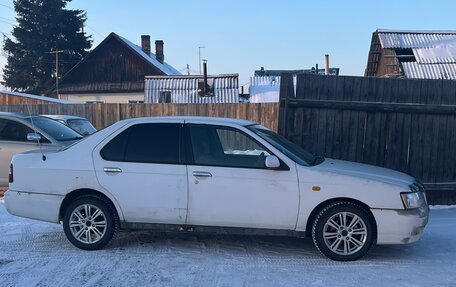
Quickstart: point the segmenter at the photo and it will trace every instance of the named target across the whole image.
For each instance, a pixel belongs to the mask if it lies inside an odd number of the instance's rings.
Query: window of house
[[[90,101],[86,101],[85,103],[92,104],[101,103],[105,103],[105,101],[103,100],[88,100]]]
[[[139,124],[128,128],[113,139],[102,149],[100,153],[103,159],[110,161],[136,162],[147,163],[174,164],[180,164],[180,150],[179,146],[180,140],[180,124]]]
[[[159,94],[158,103],[171,103],[171,92],[169,91],[160,91]]]
[[[200,165],[209,165],[233,167],[260,168],[264,168],[265,159],[270,153],[262,146],[250,137],[238,130],[220,127],[202,126],[192,126],[190,130],[193,154],[195,164]]]

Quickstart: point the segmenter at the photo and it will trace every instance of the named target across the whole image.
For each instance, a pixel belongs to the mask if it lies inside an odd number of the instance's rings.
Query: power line
[[[87,27],[94,32],[100,36],[103,37],[103,35],[94,29],[90,26],[86,24]]]
[[[8,18],[2,17],[0,17],[0,18],[13,23],[16,23],[16,21]]]
[[[16,27],[16,25],[11,23],[4,20],[1,20],[0,18],[0,22],[2,22],[10,25],[14,27]]]
[[[2,6],[8,8],[12,10],[13,10],[15,9],[9,6],[4,4],[0,4],[0,6]]]

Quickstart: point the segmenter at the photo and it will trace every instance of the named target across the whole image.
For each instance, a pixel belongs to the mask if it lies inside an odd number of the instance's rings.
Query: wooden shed
[[[456,80],[456,31],[420,31],[398,30],[378,30],[373,33],[371,43],[366,70],[365,69],[365,76],[383,77],[392,77],[424,79]]]

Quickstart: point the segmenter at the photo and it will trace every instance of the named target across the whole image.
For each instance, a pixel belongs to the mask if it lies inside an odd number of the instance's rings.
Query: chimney
[[[157,60],[161,63],[165,62],[164,61],[164,44],[163,40],[156,40],[155,43],[155,55]]]
[[[148,55],[152,54],[151,53],[151,50],[150,35],[141,35],[141,49]]]
[[[327,54],[325,54],[325,58],[323,59],[325,59],[324,63],[325,67],[325,75],[329,75],[329,55]]]

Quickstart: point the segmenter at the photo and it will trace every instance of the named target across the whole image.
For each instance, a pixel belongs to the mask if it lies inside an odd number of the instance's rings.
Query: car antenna
[[[33,118],[31,114],[30,108],[28,103],[26,103],[27,108],[29,116],[30,116],[31,124],[33,129],[36,134],[39,134],[34,124]],[[40,139],[37,139],[37,142],[39,146],[40,152],[42,156],[42,160],[45,161],[46,161],[46,157],[43,152],[41,144]]]

